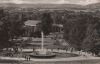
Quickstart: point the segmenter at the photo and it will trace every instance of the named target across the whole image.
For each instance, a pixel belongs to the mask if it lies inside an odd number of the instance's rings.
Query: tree
[[[9,40],[9,36],[7,27],[6,27],[4,23],[1,27],[0,25],[1,28],[0,33],[0,50],[2,48],[9,47],[13,45]]]
[[[0,44],[2,44],[2,46],[0,46],[1,48],[8,47],[12,46],[14,44],[10,41],[9,40],[14,38],[16,36],[17,37],[22,36],[23,32],[23,24],[24,24],[21,20],[21,19],[18,14],[14,14],[13,12],[13,14],[7,13],[7,15],[3,16],[3,18],[1,20],[2,24],[3,23],[0,27],[1,28],[0,33]]]
[[[98,42],[95,40],[99,38],[98,34],[99,36],[98,29],[97,31],[96,27],[99,21],[99,18],[92,16],[94,15],[86,14],[81,14],[79,15],[69,16],[69,18],[67,18],[66,23],[64,25],[64,32],[65,34],[64,35],[66,40],[70,42],[69,44],[70,44],[74,47],[79,50],[83,49],[84,50],[89,50],[94,48],[92,47],[94,47],[96,42]]]
[[[44,35],[48,35],[51,31],[52,33],[52,25],[53,21],[51,17],[50,13],[43,13],[41,25],[41,29],[44,33]]]
[[[4,48],[5,47],[9,47],[11,44],[11,42],[9,42],[9,38],[7,26],[6,28],[4,21],[2,20],[5,16],[6,18],[4,10],[2,8],[0,11],[0,49]]]
[[[79,15],[75,16],[75,15],[71,17],[69,16],[70,17],[65,20],[66,21],[64,25],[64,38],[71,43],[68,43],[73,46],[75,48],[79,50],[81,49],[81,45],[83,40],[85,36],[86,27],[85,23],[86,25],[86,21],[83,20],[83,17],[77,16]],[[85,18],[85,20],[86,20],[86,19]]]

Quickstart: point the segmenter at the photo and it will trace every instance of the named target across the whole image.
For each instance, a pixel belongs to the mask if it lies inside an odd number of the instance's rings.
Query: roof
[[[27,20],[25,23],[26,26],[35,26],[42,21],[36,20]]]

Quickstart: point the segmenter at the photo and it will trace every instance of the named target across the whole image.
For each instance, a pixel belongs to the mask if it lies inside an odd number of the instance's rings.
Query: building
[[[54,32],[62,32],[63,30],[63,25],[61,24],[53,24],[53,28]]]
[[[28,20],[23,24],[25,24],[24,28],[25,26],[25,31],[24,36],[30,37],[33,32],[34,34],[35,30],[36,32],[37,26],[41,21],[37,20]]]

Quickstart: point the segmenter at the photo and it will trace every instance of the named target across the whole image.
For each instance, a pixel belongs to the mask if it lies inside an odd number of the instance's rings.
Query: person
[[[30,56],[27,55],[26,58],[27,61],[30,61]]]
[[[28,56],[28,61],[30,61],[30,56]]]

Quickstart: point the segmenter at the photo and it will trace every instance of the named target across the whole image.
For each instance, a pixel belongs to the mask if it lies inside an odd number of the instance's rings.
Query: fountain
[[[42,43],[41,41],[41,47],[40,51],[37,52],[37,51],[29,55],[32,57],[37,58],[52,58],[56,56],[56,54],[52,52],[46,51],[44,48],[44,35],[42,31],[41,33],[42,37],[41,39]]]

